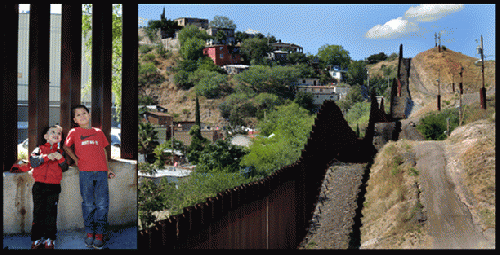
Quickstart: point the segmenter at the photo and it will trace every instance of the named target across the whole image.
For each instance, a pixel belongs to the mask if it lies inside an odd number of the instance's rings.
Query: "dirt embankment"
[[[362,244],[361,248],[378,249],[391,249],[406,248],[413,249],[468,248],[495,248],[495,120],[491,118],[477,121],[455,129],[446,141],[414,141],[402,140],[395,142],[390,142],[379,152],[371,169],[364,206],[361,232]]]

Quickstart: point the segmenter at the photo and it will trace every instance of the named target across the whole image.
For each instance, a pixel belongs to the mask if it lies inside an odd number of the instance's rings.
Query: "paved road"
[[[425,141],[418,144],[415,149],[417,161],[416,167],[420,172],[420,176],[423,198],[424,207],[426,211],[428,220],[427,226],[429,233],[433,240],[433,248],[438,249],[465,249],[482,248],[487,247],[487,242],[482,233],[479,232],[473,224],[472,216],[465,204],[462,203],[455,191],[455,186],[446,170],[446,159],[444,147],[444,142],[436,141]]]

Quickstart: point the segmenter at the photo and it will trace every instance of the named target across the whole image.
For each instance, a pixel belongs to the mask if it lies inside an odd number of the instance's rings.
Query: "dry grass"
[[[387,143],[377,155],[371,170],[367,188],[366,200],[362,212],[363,216],[361,229],[362,243],[374,243],[363,248],[379,248],[383,249],[404,248],[415,248],[423,246],[424,227],[417,221],[422,208],[419,198],[418,177],[419,173],[415,167],[415,155],[412,149],[416,142],[412,141],[400,140],[401,141]]]
[[[494,125],[493,130],[472,141],[470,147],[463,152],[460,156],[464,169],[463,176],[466,187],[473,195],[477,204],[474,209],[478,213],[485,228],[495,228],[495,200],[496,194],[495,175],[495,158],[496,154],[495,149],[495,138]]]

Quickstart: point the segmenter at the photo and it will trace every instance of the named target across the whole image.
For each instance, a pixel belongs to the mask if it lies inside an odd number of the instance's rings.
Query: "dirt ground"
[[[456,191],[456,184],[447,170],[446,143],[443,141],[424,141],[419,143],[415,148],[417,162],[416,167],[421,173],[421,183],[424,206],[428,220],[426,226],[429,234],[432,240],[432,247],[426,248],[441,249],[463,249],[494,248],[494,243],[486,239],[482,232],[480,227],[474,224],[472,216],[466,204],[462,202]]]

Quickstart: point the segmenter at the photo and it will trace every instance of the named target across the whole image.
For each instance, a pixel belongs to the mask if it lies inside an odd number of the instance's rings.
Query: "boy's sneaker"
[[[50,238],[46,240],[45,241],[44,243],[45,247],[43,248],[48,249],[54,249],[55,244],[55,240],[51,240]]]
[[[92,246],[94,241],[94,237],[93,233],[87,233],[87,235],[84,241],[87,247],[91,248],[94,246]]]
[[[97,234],[96,233],[95,238],[93,242],[93,247],[96,249],[102,249],[104,245],[103,236],[103,234]]]
[[[39,240],[33,241],[31,247],[31,249],[44,249],[44,246],[42,241],[41,239]]]

